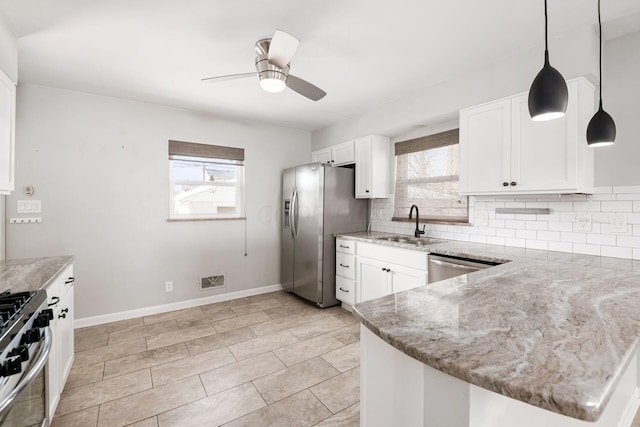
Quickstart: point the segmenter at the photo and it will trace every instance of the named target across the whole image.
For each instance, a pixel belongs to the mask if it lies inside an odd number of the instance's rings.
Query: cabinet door
[[[558,119],[546,121],[534,121],[530,119],[528,108],[528,95],[524,94],[512,99],[512,122],[511,181],[516,184],[510,190],[515,191],[575,190],[577,186],[577,94],[576,85],[568,85],[569,93],[569,102],[565,117]]]
[[[58,392],[61,394],[66,381],[69,375],[74,358],[74,328],[73,324],[74,312],[74,288],[72,285],[66,294],[59,304],[60,312],[58,320],[59,336],[58,346],[59,362],[59,388]]]
[[[349,141],[344,143],[338,144],[331,147],[331,164],[335,166],[350,164],[355,163],[354,141]]]
[[[391,293],[389,277],[387,270],[387,265],[385,262],[363,258],[358,258],[357,262],[358,268],[357,276],[358,278],[358,289],[356,297],[356,302],[362,302],[384,296]]]
[[[510,192],[510,165],[511,161],[510,146],[510,129],[511,99],[505,99],[460,111],[460,194],[477,194],[485,192]]]
[[[427,284],[427,275],[425,271],[418,270],[395,265],[391,265],[388,267],[391,271],[392,289],[392,293],[395,293],[418,287]]]
[[[16,86],[4,72],[0,69],[0,194],[10,194],[14,189],[14,135],[15,113],[15,102]]]
[[[356,185],[355,194],[356,198],[370,198],[372,193],[371,185],[372,163],[371,142],[370,138],[360,138],[354,142],[356,168],[355,187]]]
[[[316,162],[328,164],[331,164],[331,147],[328,147],[323,149],[312,151],[312,163],[316,163]]]

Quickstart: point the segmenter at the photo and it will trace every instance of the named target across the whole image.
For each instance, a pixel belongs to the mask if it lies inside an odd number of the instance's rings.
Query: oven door
[[[40,427],[44,425],[46,419],[45,412],[45,384],[44,369],[51,347],[51,333],[48,327],[44,329],[44,340],[40,341],[30,356],[28,365],[19,379],[15,380],[11,377],[2,378],[2,399],[0,403],[0,427]]]

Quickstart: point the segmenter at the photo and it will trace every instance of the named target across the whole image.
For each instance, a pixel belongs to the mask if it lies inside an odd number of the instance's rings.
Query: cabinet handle
[[[390,272],[392,271],[388,268],[382,268],[382,271],[389,272]]]
[[[66,314],[64,313],[62,314],[61,314],[57,317],[60,318],[66,318]]]
[[[75,278],[73,277],[69,277],[67,281],[65,281],[65,284],[69,284],[74,282],[75,280]]]
[[[515,186],[518,184],[514,181],[512,181],[511,184],[511,186]]]
[[[345,265],[341,263],[338,265],[342,266],[340,267],[349,268],[349,265]]]
[[[365,190],[366,194],[367,193],[371,192],[369,190]]]
[[[351,246],[347,246],[340,244],[342,245],[338,245],[342,248],[344,248],[349,249],[350,247]]]
[[[67,313],[69,312],[69,308],[66,308],[60,311],[63,313]]]
[[[509,183],[507,182],[503,182],[503,184],[502,185],[506,187],[507,186],[509,186]]]
[[[332,160],[331,159],[331,163],[334,163],[336,161]]]
[[[52,299],[52,302],[48,304],[49,307],[53,306],[59,303],[60,299],[59,297],[55,297],[55,295]]]
[[[341,287],[339,287],[340,290],[346,293],[349,293],[349,290],[346,290]]]

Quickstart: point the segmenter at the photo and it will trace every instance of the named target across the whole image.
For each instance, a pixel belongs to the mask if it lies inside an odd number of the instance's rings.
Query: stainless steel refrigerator
[[[281,284],[285,290],[292,292],[322,307],[327,307],[340,303],[335,297],[335,242],[334,233],[361,231],[366,230],[366,218],[367,204],[365,199],[354,199],[354,169],[326,166],[320,163],[313,163],[284,170],[283,175],[282,224]]]

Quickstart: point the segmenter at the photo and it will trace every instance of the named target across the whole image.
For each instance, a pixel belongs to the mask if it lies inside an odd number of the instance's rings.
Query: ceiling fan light
[[[615,122],[609,114],[601,108],[599,108],[590,121],[587,128],[587,142],[590,147],[601,147],[614,144],[616,133],[616,129]]]
[[[281,92],[286,88],[286,82],[282,79],[268,77],[270,78],[265,78],[260,80],[260,85],[262,89],[268,92],[274,93]]]
[[[548,59],[546,59],[545,64],[532,83],[528,98],[528,107],[531,118],[535,121],[545,121],[560,118],[564,116],[568,105],[568,91],[566,83],[560,72],[549,64]]]

